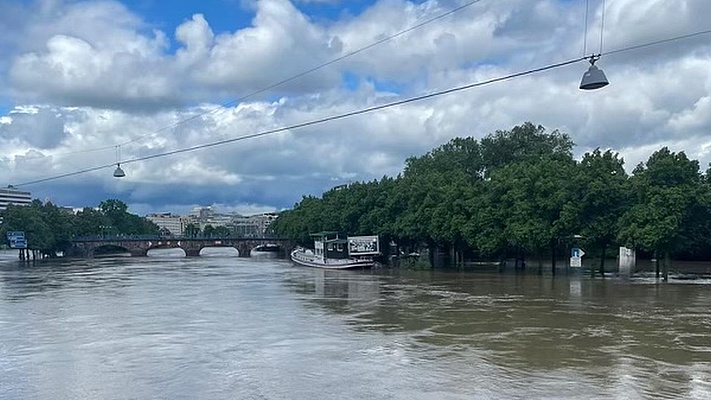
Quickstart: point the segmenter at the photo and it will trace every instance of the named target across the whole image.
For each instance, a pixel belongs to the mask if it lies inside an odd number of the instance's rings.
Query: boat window
[[[342,252],[343,250],[343,245],[342,243],[338,243],[337,246],[337,250],[338,252]]]
[[[329,243],[327,248],[328,250],[329,251],[333,251],[333,244],[331,243]]]

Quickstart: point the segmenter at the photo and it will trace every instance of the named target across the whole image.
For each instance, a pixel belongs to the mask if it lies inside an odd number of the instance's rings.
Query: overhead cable
[[[634,50],[642,48],[703,35],[711,33],[711,29],[627,47],[609,51],[603,54],[579,57],[565,61],[478,82],[408,98],[401,100],[331,116],[255,133],[164,152],[120,161],[123,165],[137,162],[205,149],[235,142],[325,123],[394,107],[441,96],[498,82],[504,81],[573,64],[595,57],[605,56]],[[12,186],[18,187],[32,185],[78,175],[112,167],[117,164],[112,163],[67,173],[17,184]]]
[[[127,164],[184,153],[190,152],[240,141],[320,124],[377,111],[402,105],[445,95],[519,77],[560,67],[586,60],[587,56],[549,65],[483,81],[434,92],[397,101],[340,114],[282,127],[251,134],[216,141],[194,146],[120,161],[120,164]],[[17,187],[31,185],[73,176],[106,168],[113,167],[116,163],[112,163],[82,170],[13,185]]]
[[[345,54],[286,78],[240,97],[221,104],[215,107],[180,120],[172,124],[154,131],[120,143],[116,145],[112,145],[96,148],[51,155],[53,157],[60,157],[82,153],[86,153],[104,150],[120,146],[124,146],[141,140],[147,137],[169,130],[207,115],[213,114],[223,110],[227,107],[237,104],[243,101],[297,79],[317,71],[394,39],[463,10],[484,0],[472,0],[443,13],[422,21],[396,33],[382,38],[362,47],[356,49]],[[45,158],[43,157],[30,157],[29,160]]]
[[[243,101],[297,79],[353,56],[406,34],[417,29],[463,10],[483,0],[472,0],[464,4],[448,11],[425,20],[389,36],[383,38],[311,68],[249,93],[236,99],[229,101],[211,109],[179,121],[167,127],[162,128],[152,133],[135,138],[119,144],[121,146],[138,141],[148,136],[167,130],[171,129],[201,117],[207,115],[220,111],[227,107],[237,104]]]

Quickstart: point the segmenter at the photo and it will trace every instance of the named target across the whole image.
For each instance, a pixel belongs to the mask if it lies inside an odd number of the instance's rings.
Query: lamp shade
[[[587,72],[585,72],[581,80],[580,89],[585,90],[592,90],[601,88],[608,85],[609,83],[603,71],[592,64],[589,68]]]
[[[120,164],[117,164],[117,168],[115,170],[113,174],[113,176],[117,178],[121,178],[126,176],[125,172],[121,169]]]

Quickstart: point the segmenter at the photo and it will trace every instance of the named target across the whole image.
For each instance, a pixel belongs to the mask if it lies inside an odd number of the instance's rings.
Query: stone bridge
[[[98,249],[108,247],[124,249],[133,256],[147,256],[147,252],[152,249],[162,249],[179,248],[183,250],[188,257],[198,256],[203,248],[214,247],[229,247],[237,249],[240,257],[250,257],[252,249],[262,245],[275,244],[279,246],[278,253],[282,255],[288,255],[295,247],[294,243],[286,239],[270,238],[232,238],[228,237],[220,238],[172,237],[145,236],[135,237],[120,237],[84,237],[72,239],[72,247],[67,255],[74,257],[93,257]]]

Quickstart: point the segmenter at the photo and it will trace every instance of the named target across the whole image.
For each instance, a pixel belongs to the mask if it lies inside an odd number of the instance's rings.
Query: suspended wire
[[[587,52],[587,45],[588,27],[589,5],[589,0],[586,0],[585,5],[584,20],[583,51],[583,56],[585,56]]]
[[[383,38],[323,63],[264,87],[210,109],[181,120],[152,132],[137,137],[118,144],[120,146],[124,146],[141,140],[147,137],[155,135],[175,128],[204,116],[216,113],[224,110],[224,108],[237,104],[245,100],[317,71],[394,39],[427,25],[463,10],[484,0],[472,0],[462,5],[413,25],[392,35]],[[116,145],[109,146],[51,155],[53,157],[57,158],[69,155],[99,151],[110,149]],[[39,159],[46,157],[33,157],[24,159],[28,160]]]
[[[167,127],[162,128],[152,133],[140,136],[122,143],[124,145],[132,143],[141,140],[146,137],[171,129],[204,116],[215,113],[233,105],[297,79],[348,58],[406,34],[417,29],[463,10],[483,0],[472,0],[464,4],[441,14],[435,16],[389,36],[383,38],[357,49],[289,77],[252,92],[233,100],[224,103],[219,106],[179,121]]]
[[[600,35],[600,41],[599,54],[602,54],[603,50],[603,42],[604,32],[605,12],[605,0],[602,0],[601,20]]]
[[[503,81],[576,63],[587,59],[587,57],[582,57],[553,64],[483,81],[443,90],[371,107],[291,125],[246,135],[179,149],[120,161],[122,165],[189,152],[268,135],[315,125],[373,112],[449,94],[498,82]],[[116,165],[112,163],[101,166],[22,183],[14,186],[26,186],[95,171]]]
[[[624,52],[657,45],[676,41],[709,34],[711,34],[711,29],[707,29],[709,30],[705,30],[683,35],[665,39],[655,41],[623,48],[605,52],[605,55],[609,55]]]
[[[27,161],[34,160],[42,159],[47,157],[60,158],[71,155],[81,154],[101,151],[109,149],[115,148],[116,145],[102,146],[104,147],[93,148],[62,153],[30,157],[23,157],[23,160]]]
[[[203,144],[120,161],[123,164],[127,164],[189,152],[268,135],[311,126],[377,111],[445,95],[494,83],[566,66],[596,57],[601,55],[585,56],[516,73],[469,84],[397,101],[313,120],[278,128]],[[654,45],[671,42],[707,34],[711,34],[711,29],[688,34],[609,51],[603,55],[616,54]],[[107,164],[13,185],[17,187],[27,186],[79,175],[107,168],[113,167],[115,163]]]

